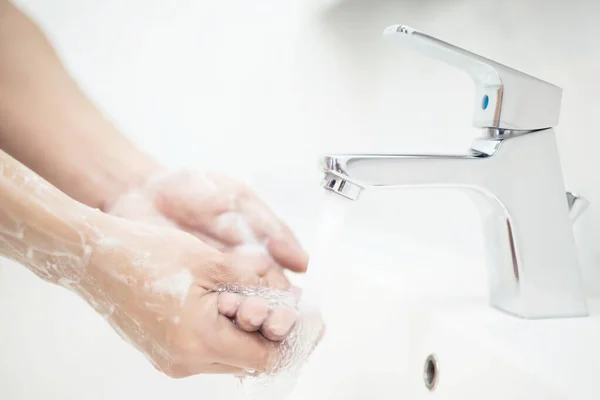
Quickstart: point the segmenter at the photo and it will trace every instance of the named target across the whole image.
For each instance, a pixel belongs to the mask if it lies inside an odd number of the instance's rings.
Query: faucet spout
[[[396,187],[400,188],[430,186],[435,187],[467,187],[476,184],[477,176],[473,174],[473,168],[485,169],[487,165],[485,158],[472,155],[371,155],[349,154],[347,155],[328,155],[323,158],[324,170],[333,174],[337,174],[362,187]],[[476,168],[475,163],[479,164]]]
[[[326,155],[321,161],[325,176],[324,187],[356,200],[361,191],[370,188],[443,187],[463,189],[475,203],[482,217],[487,250],[490,301],[493,306],[511,314],[526,318],[572,317],[587,315],[587,306],[579,271],[569,206],[577,204],[572,194],[567,202],[553,128],[513,136],[507,135],[477,139],[466,155]]]

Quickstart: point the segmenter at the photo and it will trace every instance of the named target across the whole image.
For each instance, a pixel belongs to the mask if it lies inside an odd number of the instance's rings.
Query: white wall
[[[404,23],[564,87],[559,143],[568,188],[587,197],[593,205],[577,227],[577,237],[584,246],[582,258],[590,292],[600,287],[600,257],[596,227],[600,222],[599,158],[593,153],[600,145],[600,133],[596,133],[595,116],[600,90],[600,48],[594,38],[600,37],[600,2],[589,0],[407,0],[403,1],[247,0],[196,1],[192,0],[19,0],[19,4],[40,22],[81,85],[130,137],[169,166],[191,165],[227,171],[252,180],[290,222],[305,242],[311,243],[314,221],[318,190],[317,155],[326,151],[403,152],[464,151],[476,133],[470,126],[472,87],[467,77],[434,62],[381,44],[380,32],[388,24]],[[68,293],[44,284],[10,263],[0,264],[0,317],[0,399],[104,399],[103,390],[124,399],[140,390],[122,368],[146,365],[131,354],[99,319]],[[478,243],[474,211],[459,196],[413,194],[379,202],[378,218],[396,217],[398,236],[432,237],[433,245],[453,247],[466,254]],[[189,398],[195,384],[193,380],[176,385],[169,383],[144,391],[149,398]],[[78,380],[78,387],[95,391],[92,396],[69,386],[69,379]],[[146,386],[147,375],[139,375],[137,385]],[[68,379],[63,376],[74,371],[81,373]]]

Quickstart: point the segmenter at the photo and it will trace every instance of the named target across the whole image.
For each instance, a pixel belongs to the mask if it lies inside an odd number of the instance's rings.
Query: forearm
[[[138,183],[157,170],[157,164],[119,133],[115,127],[93,104],[70,77],[51,46],[37,26],[13,6],[4,4],[0,9],[0,147],[71,197],[93,207],[104,209],[105,205],[111,201],[130,186]]]
[[[115,250],[115,243],[121,243],[119,238],[135,230],[129,221],[118,219],[74,200],[57,189],[0,149],[0,255],[9,258],[26,267],[40,278],[68,289],[82,297],[97,311],[107,318],[123,300],[118,293],[128,280],[120,278],[119,271],[127,270],[130,275],[126,275],[127,279],[132,279],[129,267],[132,263],[131,258],[140,256]]]
[[[100,213],[69,198],[4,152],[0,151],[0,226],[0,255],[10,258],[26,266],[37,275],[46,280],[56,283],[79,280],[83,275],[91,251],[89,226],[87,220]]]

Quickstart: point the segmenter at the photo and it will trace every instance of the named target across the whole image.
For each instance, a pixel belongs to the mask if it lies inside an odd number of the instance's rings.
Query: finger
[[[259,239],[254,232],[249,219],[238,211],[224,207],[214,209],[212,213],[199,218],[198,215],[194,216],[190,214],[186,217],[185,221],[180,223],[185,230],[190,231],[196,231],[226,246],[233,247],[246,244],[256,244]]]
[[[204,243],[220,251],[224,252],[228,250],[227,246],[221,242],[205,234],[187,226],[181,224],[177,224],[177,228],[182,230],[190,234],[198,239]]]
[[[282,341],[291,331],[297,321],[298,315],[295,309],[285,306],[281,306],[273,309],[261,327],[262,334],[268,339],[274,341]]]
[[[246,271],[251,271],[259,277],[263,277],[267,274],[269,270],[278,266],[267,254],[239,252],[235,249],[232,253],[232,264],[234,268],[248,270]]]
[[[238,328],[225,316],[219,315],[217,318],[217,323],[221,346],[217,358],[219,363],[230,365],[241,368],[262,371],[273,371],[278,362],[280,355],[279,351],[275,345],[261,335],[255,332],[246,332]]]
[[[283,235],[283,228],[281,223],[269,207],[258,198],[252,195],[250,198],[244,199],[238,202],[238,207],[237,211],[243,216],[249,226],[254,237],[260,240],[276,237],[279,237]]]
[[[230,201],[225,198],[214,198],[208,210],[202,211],[198,205],[189,201],[190,196],[169,196],[169,201],[159,202],[162,212],[177,223],[183,229],[196,235],[206,242],[222,250],[223,246],[230,247],[251,243],[266,242],[269,251],[277,263],[286,268],[296,272],[302,272],[306,271],[308,257],[306,253],[300,246],[288,227],[278,219],[265,203],[253,194],[238,197],[236,201]]]
[[[289,289],[291,285],[289,281],[285,275],[283,269],[277,265],[275,265],[268,270],[264,277],[267,283],[267,287],[273,288],[284,291]]]
[[[229,285],[241,285],[257,287],[260,286],[263,279],[251,271],[245,270],[243,268],[235,267],[232,254],[218,252],[214,251],[219,254],[213,259],[208,260],[204,259],[198,265],[200,269],[199,275],[206,280],[203,286],[209,290],[215,290],[218,286]]]
[[[211,219],[210,223],[202,228],[209,234],[230,246],[236,246],[242,244],[252,243],[256,242],[256,238],[248,220],[245,216],[233,209],[217,214]]]
[[[155,203],[157,208],[165,217],[191,229],[197,230],[205,232],[212,223],[214,216],[227,212],[233,209],[232,202],[228,196],[223,196],[218,188],[216,183],[212,182],[204,188],[199,188],[197,184],[197,177],[188,174],[180,176],[173,180],[166,186],[161,188],[155,195]]]
[[[308,256],[299,244],[289,227],[276,216],[262,200],[255,196],[251,196],[248,200],[241,201],[238,208],[241,213],[247,220],[256,238],[267,243],[267,249],[276,262],[285,268],[289,269],[296,272],[305,272],[308,264]]]
[[[289,237],[290,233],[288,228],[284,226],[266,204],[262,202],[259,198],[252,193],[246,193],[245,195],[238,197],[236,201],[230,203],[230,207],[226,212],[216,213],[211,221],[211,223],[202,227],[204,232],[231,246],[246,244],[261,244],[271,238],[280,237]]]
[[[236,250],[232,254],[233,267],[237,269],[243,269],[252,272],[265,279],[268,287],[284,290],[289,288],[290,284],[281,267],[267,254],[249,253],[242,253]]]
[[[220,313],[230,318],[234,318],[238,311],[240,305],[242,301],[242,296],[236,293],[223,292],[219,294],[218,301],[218,308]]]
[[[288,239],[272,239],[268,241],[267,246],[268,251],[275,261],[283,267],[295,272],[304,272],[307,270],[309,257],[307,253],[295,242],[295,239]]]
[[[261,297],[254,296],[244,298],[241,302],[235,317],[236,324],[242,329],[248,332],[253,332],[259,330],[261,326],[266,319],[269,313],[269,305],[267,300]]]
[[[179,228],[201,239],[219,249],[223,249],[241,244],[243,242],[240,238],[234,237],[228,234],[218,234],[214,227],[222,223],[214,215],[204,216],[205,222],[196,215],[192,219],[191,214],[186,214],[185,218],[178,220],[177,224]],[[219,215],[228,215],[228,213]]]

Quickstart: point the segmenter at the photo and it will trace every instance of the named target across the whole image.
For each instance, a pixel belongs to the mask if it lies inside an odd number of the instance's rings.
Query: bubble
[[[308,358],[318,343],[324,331],[324,324],[317,309],[305,306],[294,293],[265,287],[251,287],[236,285],[221,285],[214,291],[236,293],[247,297],[254,296],[260,296],[269,302],[270,307],[288,306],[296,309],[298,313],[298,319],[292,330],[282,342],[272,344],[278,348],[279,355],[278,360],[271,371],[263,372],[258,372],[254,370],[246,370],[247,375],[240,380],[242,392],[247,399],[280,400],[291,394],[298,380],[301,371]]]

